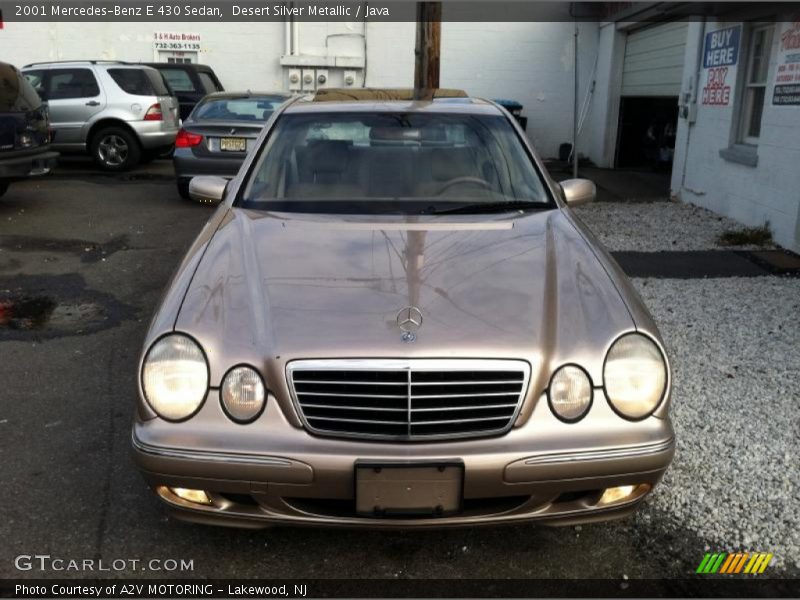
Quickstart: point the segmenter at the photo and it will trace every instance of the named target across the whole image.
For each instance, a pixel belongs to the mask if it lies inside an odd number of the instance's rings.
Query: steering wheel
[[[486,190],[491,190],[492,188],[491,184],[487,181],[481,178],[473,176],[462,176],[450,180],[444,183],[438,192],[438,196],[442,194],[453,186],[465,184],[472,184],[477,185]]]

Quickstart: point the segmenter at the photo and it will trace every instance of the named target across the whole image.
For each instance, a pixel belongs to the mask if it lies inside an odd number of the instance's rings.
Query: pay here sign
[[[703,65],[707,74],[706,83],[702,91],[702,104],[713,106],[727,106],[730,102],[731,86],[727,79],[729,67],[736,65],[738,61],[739,47],[741,32],[741,26],[735,26],[706,33],[703,55]]]

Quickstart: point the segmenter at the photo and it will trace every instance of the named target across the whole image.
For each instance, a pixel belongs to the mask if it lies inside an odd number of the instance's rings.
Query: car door
[[[85,124],[106,107],[106,98],[92,70],[87,68],[55,68],[48,70],[45,86],[46,91],[45,98],[48,102],[54,136],[53,143],[57,146],[84,144]]]

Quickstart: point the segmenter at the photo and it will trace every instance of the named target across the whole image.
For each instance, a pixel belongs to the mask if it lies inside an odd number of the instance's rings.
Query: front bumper
[[[59,153],[52,151],[46,151],[9,158],[4,158],[0,157],[0,179],[13,179],[44,175],[50,172],[55,166]]]
[[[385,443],[316,437],[288,423],[272,397],[260,419],[249,425],[237,425],[225,419],[216,390],[211,390],[201,411],[186,423],[169,423],[159,419],[135,422],[133,432],[133,455],[146,480],[176,517],[197,522],[246,527],[263,527],[275,523],[379,527],[436,527],[507,523],[532,520],[553,524],[573,524],[627,516],[660,480],[674,454],[674,437],[670,421],[653,417],[634,424],[618,418],[604,402],[595,402],[587,419],[572,425],[555,420],[542,398],[527,423],[500,437],[429,443]],[[464,464],[463,507],[456,515],[393,518],[359,516],[355,511],[355,462],[365,460],[377,463],[417,464],[434,461],[456,461]],[[213,504],[200,505],[175,496],[170,487],[206,490]],[[634,491],[619,502],[603,505],[599,501],[604,489],[632,485]],[[221,424],[230,427],[231,435],[226,435]]]

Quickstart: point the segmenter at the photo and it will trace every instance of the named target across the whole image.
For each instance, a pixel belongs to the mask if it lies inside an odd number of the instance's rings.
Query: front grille
[[[516,417],[528,383],[530,369],[527,362],[511,360],[314,360],[292,361],[287,366],[287,374],[294,401],[307,428],[314,433],[331,436],[418,440],[495,435],[509,430]]]

